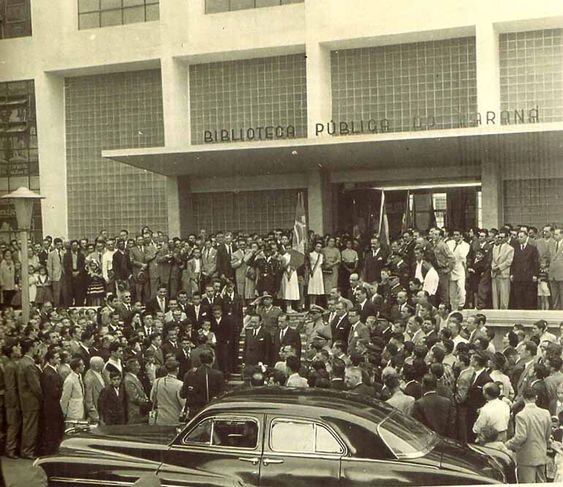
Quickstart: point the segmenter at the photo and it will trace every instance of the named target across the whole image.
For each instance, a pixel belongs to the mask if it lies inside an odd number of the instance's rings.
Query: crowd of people
[[[21,255],[17,241],[1,245],[0,279],[3,307],[0,334],[3,355],[0,364],[0,438],[7,456],[28,458],[56,452],[66,426],[84,421],[109,425],[131,423],[173,424],[192,417],[226,388],[240,365],[244,388],[271,383],[293,387],[317,387],[351,391],[384,400],[443,435],[463,441],[490,444],[515,452],[522,477],[531,482],[545,478],[552,423],[563,409],[562,346],[542,319],[530,331],[518,324],[502,338],[502,346],[495,350],[495,330],[479,310],[489,308],[562,309],[563,253],[561,229],[547,225],[540,239],[532,227],[477,230],[468,233],[432,228],[427,234],[411,229],[386,246],[376,234],[366,237],[346,235],[320,237],[310,234],[309,249],[304,256],[292,249],[292,233],[276,230],[265,236],[225,233],[190,235],[185,239],[171,239],[146,227],[133,239],[124,229],[115,237],[102,230],[93,243],[85,239],[66,242],[48,237],[29,248],[31,315],[26,324],[17,312]],[[528,415],[549,420],[549,436],[534,440],[535,455],[528,456],[529,436],[523,433]]]

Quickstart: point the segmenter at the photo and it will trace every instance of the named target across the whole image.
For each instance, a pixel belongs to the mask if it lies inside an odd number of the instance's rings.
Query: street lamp
[[[20,232],[21,244],[21,282],[22,312],[23,324],[26,325],[29,320],[30,310],[29,281],[28,233],[31,227],[31,219],[34,201],[44,199],[44,197],[33,192],[25,187],[21,187],[14,191],[1,197],[2,199],[13,200],[15,208],[18,231]]]

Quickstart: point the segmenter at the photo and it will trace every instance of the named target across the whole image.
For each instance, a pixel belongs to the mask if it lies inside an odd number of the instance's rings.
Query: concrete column
[[[331,187],[327,173],[323,171],[314,169],[308,172],[308,185],[307,189],[308,201],[308,228],[321,235],[331,231],[333,226],[332,219],[332,194]]]
[[[164,122],[165,144],[166,147],[176,148],[183,147],[190,144],[189,90],[188,81],[189,66],[182,61],[176,60],[171,57],[165,57],[161,59],[161,69],[163,96],[163,110]]]
[[[493,24],[488,23],[476,24],[476,63],[477,85],[477,109],[482,118],[482,125],[487,125],[487,111],[496,113],[494,124],[500,125],[500,80],[499,57],[499,38]]]
[[[178,182],[178,178],[175,176],[168,176],[166,183],[167,206],[168,226],[168,232],[170,237],[181,236],[181,226],[180,222],[181,220],[180,211],[181,213]]]
[[[307,90],[308,137],[313,138],[320,136],[324,137],[329,135],[326,132],[326,123],[332,119],[331,67],[330,50],[320,45],[318,41],[314,38],[308,38],[306,45],[306,53],[307,57],[306,64]],[[324,132],[317,134],[317,124],[324,124],[325,127]]]
[[[39,72],[35,79],[37,129],[38,140],[40,184],[40,193],[47,198],[42,203],[43,234],[54,236],[68,237],[67,182],[65,143],[64,90],[64,78]]]
[[[483,228],[499,228],[503,223],[503,185],[501,167],[501,162],[486,156],[482,158],[481,168],[482,214]]]

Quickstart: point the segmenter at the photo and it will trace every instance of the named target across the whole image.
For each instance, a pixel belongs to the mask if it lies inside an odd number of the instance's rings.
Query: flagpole
[[[378,233],[380,238],[381,238],[381,234],[383,222],[383,216],[385,201],[385,193],[383,188],[381,191],[381,202],[380,209],[379,222]]]

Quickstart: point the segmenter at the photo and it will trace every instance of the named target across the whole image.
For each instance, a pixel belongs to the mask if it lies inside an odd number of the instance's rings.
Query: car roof
[[[380,422],[393,412],[394,408],[384,402],[360,394],[329,389],[309,388],[295,388],[279,386],[265,386],[260,387],[241,389],[236,389],[221,396],[210,404],[210,409],[219,409],[223,408],[234,409],[256,408],[264,410],[283,410],[288,413],[288,406],[292,406],[292,412],[296,412],[300,409],[307,410],[311,408],[342,412],[364,418],[368,416],[373,421]]]

